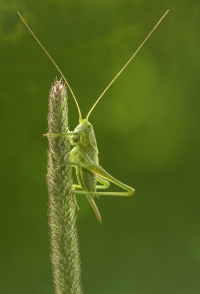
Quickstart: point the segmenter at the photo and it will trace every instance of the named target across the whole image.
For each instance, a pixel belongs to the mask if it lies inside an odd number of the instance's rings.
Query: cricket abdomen
[[[75,165],[76,173],[78,182],[84,191],[93,192],[95,193],[96,191],[96,174],[91,172],[85,168],[78,165]],[[74,162],[82,164],[86,164],[83,159],[82,154],[84,154],[88,155],[88,156],[92,162],[98,163],[98,157],[97,153],[93,148],[88,146],[85,148],[84,148],[80,146],[75,146],[72,150],[71,152],[70,159],[73,163]]]
[[[91,161],[98,164],[98,157],[97,150],[96,150],[90,145],[84,147],[79,145],[76,145],[72,150],[70,156],[70,160],[77,163],[78,164],[74,166],[76,170],[76,174],[78,182],[82,189],[85,193],[88,200],[97,218],[100,223],[102,222],[100,213],[93,198],[95,197],[97,180],[96,178],[96,174],[91,172],[85,168],[79,165],[84,164],[88,165],[86,161],[85,163],[83,159],[83,154],[88,156]],[[87,194],[87,192],[92,192],[92,194]]]
[[[93,173],[82,167],[76,167],[76,173],[78,182],[81,186],[84,191],[93,192],[95,193],[96,191],[96,175]]]

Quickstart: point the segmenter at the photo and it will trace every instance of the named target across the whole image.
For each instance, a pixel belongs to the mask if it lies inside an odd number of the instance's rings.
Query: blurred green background
[[[20,12],[64,73],[78,100],[84,117],[100,94],[131,56],[166,10],[170,9],[169,13],[128,67],[107,92],[89,118],[95,129],[100,155],[100,164],[116,178],[137,190],[132,198],[102,197],[96,200],[104,223],[99,224],[85,197],[79,197],[78,228],[80,236],[83,288],[86,294],[200,294],[200,185],[199,172],[200,158],[199,154],[200,100],[200,1],[149,1],[131,0],[69,1],[59,0],[44,1],[0,0],[0,19],[1,105],[0,109],[1,145],[0,250],[0,294],[53,294],[49,251],[47,207],[48,198],[45,179],[47,140],[41,136],[47,129],[48,92],[55,77],[60,75],[18,17],[16,10]],[[78,122],[78,113],[72,98],[69,93],[69,114],[70,128],[74,129]],[[119,190],[112,185],[111,191]]]

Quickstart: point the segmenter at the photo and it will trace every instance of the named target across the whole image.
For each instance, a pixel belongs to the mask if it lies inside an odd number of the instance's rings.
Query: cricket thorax
[[[89,145],[85,147],[80,145],[75,145],[71,151],[70,155],[70,159],[72,162],[85,163],[85,161],[83,157],[86,156],[93,162],[98,164],[99,163],[98,156],[97,152],[94,149],[91,145]]]

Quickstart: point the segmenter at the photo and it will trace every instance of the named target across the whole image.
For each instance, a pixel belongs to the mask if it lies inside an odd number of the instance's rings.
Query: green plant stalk
[[[79,250],[78,233],[76,223],[76,201],[74,193],[71,190],[73,182],[72,177],[72,168],[66,163],[69,161],[70,151],[70,144],[67,136],[60,136],[58,137],[48,136],[49,144],[47,174],[47,183],[49,198],[49,211],[48,211],[50,231],[50,243],[52,267],[54,287],[56,294],[76,294],[83,293],[81,281],[80,256]],[[48,121],[48,133],[56,134],[59,133],[66,133],[68,130],[68,116],[67,93],[65,85],[60,81],[56,80],[51,88],[49,98]]]

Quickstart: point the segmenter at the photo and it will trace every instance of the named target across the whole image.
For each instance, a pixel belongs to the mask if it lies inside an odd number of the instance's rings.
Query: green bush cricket
[[[73,185],[74,194],[85,194],[99,222],[102,223],[101,216],[94,200],[94,196],[132,196],[135,191],[134,189],[117,180],[108,173],[99,165],[97,144],[93,128],[88,119],[91,113],[99,101],[111,85],[127,66],[144,44],[163,19],[165,17],[169,10],[165,12],[165,13],[138,48],[128,61],[106,88],[94,104],[88,113],[86,119],[82,119],[81,111],[76,98],[69,84],[60,69],[52,58],[34,34],[18,11],[20,17],[33,36],[45,52],[57,69],[61,75],[69,89],[73,97],[77,107],[79,115],[79,125],[71,132],[60,134],[45,134],[48,136],[69,136],[70,143],[73,147],[71,151],[69,164],[75,167],[78,185]],[[111,182],[123,189],[126,192],[100,192],[97,190],[102,190],[107,189],[110,185]],[[97,185],[98,181],[101,185]]]

